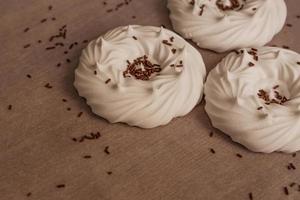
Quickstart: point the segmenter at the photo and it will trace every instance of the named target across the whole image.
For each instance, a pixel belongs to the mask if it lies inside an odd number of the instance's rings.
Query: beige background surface
[[[90,40],[119,25],[135,24],[150,25],[165,25],[171,29],[165,0],[134,0],[128,5],[122,7],[118,10],[107,14],[106,10],[116,6],[122,0],[107,0],[107,6],[100,0],[1,0],[0,5],[0,167],[0,200],[32,199],[37,200],[213,200],[249,200],[248,193],[252,192],[254,200],[300,199],[300,193],[295,186],[289,189],[290,196],[284,194],[283,187],[295,181],[300,183],[300,157],[278,153],[267,155],[252,153],[241,146],[234,143],[225,135],[215,130],[214,137],[208,137],[212,129],[202,104],[198,106],[187,116],[173,120],[169,125],[151,130],[144,130],[120,124],[110,124],[93,114],[85,103],[77,94],[72,85],[75,70],[81,50],[84,46],[83,40]],[[286,45],[299,52],[300,18],[299,0],[288,0],[288,21],[293,27],[286,26],[283,30],[270,44]],[[57,33],[59,28],[67,24],[67,39],[63,41],[65,44],[78,43],[67,55],[63,53],[68,46],[46,51],[45,47],[51,46],[47,38]],[[224,55],[200,49],[209,72]],[[73,142],[71,138],[98,131],[103,135],[98,140],[86,141],[79,143]],[[295,164],[297,170],[288,170],[286,166],[291,162]],[[51,83],[52,89],[44,88],[45,83]],[[104,152],[105,146],[109,146],[110,155]],[[92,159],[83,159],[84,155],[91,155]],[[215,148],[216,154],[210,153],[210,148]],[[65,184],[65,188],[56,188],[60,184]],[[27,33],[22,32],[27,27],[31,28]],[[28,43],[32,45],[28,48],[22,48]],[[47,10],[49,5],[53,6],[52,11]],[[81,118],[77,117],[79,112],[83,112]],[[242,158],[236,157],[237,153],[242,154]],[[46,17],[46,23],[39,22]],[[72,63],[65,62],[68,57]],[[60,67],[56,67],[57,63],[62,63]],[[25,76],[31,74],[31,79]],[[69,101],[63,102],[63,97]],[[11,103],[12,109],[7,108]]]

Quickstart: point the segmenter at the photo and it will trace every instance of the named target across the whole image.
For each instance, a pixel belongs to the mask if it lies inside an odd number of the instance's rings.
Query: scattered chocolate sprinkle
[[[110,171],[108,171],[107,174],[110,175],[113,173]]]
[[[296,63],[298,64],[296,65],[300,65],[300,61]]]
[[[52,10],[53,6],[51,5],[49,5],[48,8],[48,10]]]
[[[264,108],[262,107],[258,107],[257,110],[262,110]]]
[[[214,133],[212,130],[209,135],[211,137],[213,137]]]
[[[285,45],[281,46],[285,49],[290,49],[290,47]]]
[[[214,149],[212,148],[210,148],[210,152],[214,154],[216,153]]]
[[[66,59],[66,62],[69,63],[72,61],[70,59]]]
[[[177,50],[174,48],[171,50],[173,54],[177,54],[176,53]]]
[[[40,40],[38,40],[38,43],[42,43],[42,41]]]
[[[292,24],[288,23],[285,25],[288,27],[292,27]]]
[[[253,11],[257,10],[257,8],[252,8]]]
[[[45,18],[40,21],[42,23],[43,23],[47,21],[47,18]]]
[[[46,47],[46,50],[52,50],[56,48],[55,46],[49,46],[51,47]]]
[[[297,15],[296,18],[300,19],[300,15]]]
[[[290,169],[296,170],[296,168],[294,164],[293,163],[289,163]]]
[[[292,187],[296,185],[296,184],[297,183],[293,182],[288,186]]]
[[[168,40],[163,40],[162,43],[169,46],[173,46],[172,45]]]
[[[8,110],[12,110],[12,105],[8,105]]]
[[[88,40],[83,40],[83,43],[88,43]]]
[[[84,135],[76,139],[77,138],[73,138],[71,139],[75,142],[79,142],[80,143],[85,141],[83,140],[94,140],[100,138],[98,137],[102,137],[101,136],[100,132],[97,132],[96,134],[92,132],[88,135]]]
[[[28,27],[24,29],[24,33],[29,31],[31,29]]]
[[[170,41],[173,42],[174,42],[175,38],[172,36],[171,38],[170,36]]]
[[[113,11],[113,9],[110,9],[106,10],[107,13],[109,13]]]
[[[79,112],[77,116],[79,118],[82,116],[83,112]]]
[[[109,150],[109,146],[106,146],[104,150],[104,151],[108,156],[110,154]]]
[[[255,64],[251,62],[249,62],[248,65],[249,67],[253,67]]]
[[[95,69],[94,74],[97,75],[97,71]]]
[[[284,191],[285,195],[289,195],[289,192],[287,187],[284,187]]]
[[[72,49],[74,45],[75,44],[71,44],[69,47],[69,49]]]
[[[67,100],[66,99],[62,99],[63,102],[67,102]]]
[[[71,111],[71,108],[69,107],[66,109],[69,111]]]
[[[64,51],[64,54],[68,54],[68,51]]]
[[[280,85],[277,85],[273,87],[274,90],[280,87],[278,86]]]
[[[104,0],[103,5],[107,5],[107,1],[106,3]]]
[[[49,84],[51,83],[47,83],[44,87],[50,89],[54,87]]]
[[[27,48],[31,46],[31,44],[27,44],[22,47]]]
[[[28,197],[29,197],[33,194],[30,192],[25,195]]]
[[[86,155],[82,157],[85,159],[89,159],[93,157],[90,155]]]
[[[57,187],[55,188],[64,188],[65,186],[65,184],[60,184],[55,186]]]
[[[57,19],[54,17],[51,18],[53,22],[54,21]]]
[[[30,79],[33,77],[29,74],[25,75]]]
[[[136,36],[132,36],[133,39],[136,40],[137,40],[137,37]]]
[[[60,67],[61,65],[61,63],[59,63],[55,66]]]
[[[135,17],[133,14],[132,19],[136,19],[136,15]]]
[[[251,191],[250,193],[248,193],[249,200],[253,200],[253,195]]]
[[[199,16],[202,16],[204,11],[205,5],[201,5],[200,8]]]
[[[112,79],[107,79],[105,82],[105,84],[108,84],[111,80]]]
[[[237,153],[236,156],[240,158],[244,157],[240,154],[238,153]]]
[[[296,157],[296,155],[298,154],[294,153],[293,152],[292,157]]]

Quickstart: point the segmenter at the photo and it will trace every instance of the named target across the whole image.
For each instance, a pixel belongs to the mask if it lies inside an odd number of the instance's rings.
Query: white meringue
[[[83,51],[78,68],[76,69],[74,86],[77,88],[80,96],[85,97],[93,112],[113,123],[118,122],[123,122],[133,126],[145,128],[151,128],[166,124],[170,122],[172,118],[185,115],[190,112],[202,97],[203,91],[203,82],[206,75],[206,70],[201,56],[198,51],[179,36],[171,31],[162,28],[149,26],[127,26],[114,29],[90,43]],[[153,74],[148,81],[140,80],[131,75],[125,74],[132,77],[125,77],[123,73],[127,68],[128,63],[146,54],[153,64],[159,64],[162,70],[158,73]],[[177,67],[170,67],[174,64]],[[138,66],[143,69],[144,66]]]
[[[230,50],[248,47],[257,47],[262,46],[269,42],[283,27],[287,16],[287,9],[284,0],[208,0],[168,0],[168,7],[170,11],[170,16],[174,29],[186,38],[191,39],[200,47],[213,50],[217,52],[222,52]],[[220,2],[223,7],[230,6],[234,1],[239,1],[239,6],[232,10],[223,10],[215,3]]]
[[[227,56],[209,73],[204,91],[205,95],[206,103],[205,109],[211,120],[213,126],[229,135],[235,141],[245,146],[252,151],[269,153],[274,151],[285,152],[294,152],[300,150],[300,55],[292,51],[279,48],[269,47],[260,47],[257,52],[257,58],[255,50],[247,49],[240,50],[238,54],[233,52]]]

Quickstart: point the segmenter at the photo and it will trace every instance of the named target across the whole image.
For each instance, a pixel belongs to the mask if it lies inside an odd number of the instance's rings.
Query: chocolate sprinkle
[[[251,191],[250,193],[248,193],[249,200],[253,200],[253,195]]]
[[[55,186],[57,187],[55,188],[64,188],[65,186],[65,184],[60,184]]]
[[[12,110],[12,105],[8,105],[8,110]]]
[[[212,148],[210,148],[210,152],[214,154],[216,153],[214,149]]]
[[[110,154],[109,150],[109,146],[106,146],[104,150],[104,151],[108,156]]]
[[[108,84],[111,80],[112,79],[107,79],[105,82],[105,84]]]
[[[108,171],[107,174],[110,175],[113,173],[110,171]]]
[[[255,64],[251,62],[249,62],[248,65],[249,67],[253,67]]]
[[[79,112],[77,116],[79,118],[82,116],[83,112]]]
[[[25,195],[28,197],[29,197],[33,194],[30,192]]]
[[[289,195],[289,192],[287,187],[284,187],[284,191],[285,195]]]
[[[32,44],[27,44],[23,46],[25,48],[29,48],[31,45]]]
[[[50,89],[54,87],[49,84],[51,83],[47,83],[44,87]]]
[[[240,154],[238,153],[237,153],[236,156],[240,158],[244,157]]]
[[[29,27],[28,27],[24,29],[24,33],[28,32],[30,29]]]
[[[86,155],[82,157],[85,159],[89,159],[93,157],[90,155]]]
[[[30,79],[33,77],[29,74],[25,75]]]

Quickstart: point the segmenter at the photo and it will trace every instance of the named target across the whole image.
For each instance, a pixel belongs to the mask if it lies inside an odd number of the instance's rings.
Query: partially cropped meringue
[[[257,49],[244,49],[231,53],[220,62],[209,74],[205,86],[206,104],[205,109],[209,116],[214,127],[226,133],[235,141],[256,152],[263,152],[268,153],[276,151],[283,152],[294,152],[300,150],[300,55],[292,51],[279,48],[269,47],[262,47]]]
[[[201,100],[203,92],[203,83],[206,72],[202,58],[199,52],[178,35],[173,32],[163,28],[148,26],[135,26],[119,27],[110,31],[104,35],[93,41],[83,51],[81,56],[79,65],[75,73],[75,80],[74,84],[78,91],[80,96],[85,97],[93,112],[113,123],[118,122],[123,122],[133,126],[145,128],[152,128],[169,123],[173,118],[185,115],[191,111],[197,103]]]
[[[168,0],[168,7],[170,10],[170,16],[174,29],[186,38],[191,39],[196,42],[198,46],[218,52],[248,47],[257,47],[262,46],[269,42],[283,27],[287,16],[287,9],[284,0],[201,0]]]

